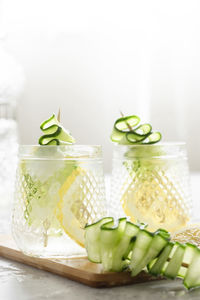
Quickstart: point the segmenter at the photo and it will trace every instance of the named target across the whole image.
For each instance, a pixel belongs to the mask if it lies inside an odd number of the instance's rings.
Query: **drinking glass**
[[[40,257],[67,257],[80,256],[85,254],[84,245],[84,227],[86,223],[92,223],[105,216],[106,212],[105,192],[102,162],[102,151],[100,146],[63,145],[61,146],[19,146],[19,158],[16,179],[15,196],[12,221],[12,233],[17,245],[25,254]]]
[[[161,227],[173,232],[186,225],[191,216],[192,206],[190,188],[189,173],[186,149],[185,143],[161,143],[152,145],[115,145],[113,153],[113,163],[111,183],[111,196],[109,209],[111,214],[116,217],[127,216],[134,222],[138,221],[147,224],[150,230],[155,230]]]

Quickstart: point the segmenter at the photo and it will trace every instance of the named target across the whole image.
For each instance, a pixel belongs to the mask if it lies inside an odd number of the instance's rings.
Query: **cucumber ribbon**
[[[177,277],[182,278],[184,286],[188,289],[200,287],[200,249],[195,245],[189,243],[183,244],[176,242],[170,241],[170,235],[165,229],[159,229],[155,232],[151,232],[144,228],[128,221],[124,218],[120,218],[117,225],[112,217],[106,217],[95,223],[85,226],[85,244],[89,260],[95,263],[101,263],[104,271],[114,271],[119,272],[128,268],[131,272],[131,276],[136,276],[143,270],[154,276],[159,276],[161,275],[170,279],[173,279]]]
[[[42,135],[39,139],[39,144],[42,145],[56,145],[71,144],[75,143],[75,139],[72,136],[60,123],[54,114],[50,117],[50,118],[46,120],[41,124],[40,129],[43,131],[44,135]]]
[[[111,136],[111,140],[120,144],[128,145],[135,144],[152,144],[156,143],[160,141],[162,136],[160,132],[154,132],[152,131],[152,127],[151,125],[147,123],[139,125],[140,121],[139,117],[135,115],[130,115],[132,116],[124,116],[116,120],[114,124],[113,130]]]

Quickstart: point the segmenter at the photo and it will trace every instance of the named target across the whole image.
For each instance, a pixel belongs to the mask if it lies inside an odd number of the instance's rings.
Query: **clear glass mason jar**
[[[191,217],[192,206],[189,179],[189,173],[186,148],[184,143],[161,143],[152,145],[115,145],[113,155],[113,163],[111,183],[111,196],[109,210],[111,215],[118,217],[125,215],[129,217],[131,221],[147,223],[150,230],[155,230],[161,227],[173,232],[186,225]]]
[[[12,221],[12,232],[18,248],[28,255],[42,257],[67,257],[80,256],[85,254],[84,245],[84,224],[93,222],[106,215],[105,193],[102,160],[102,151],[100,146],[63,145],[65,146],[19,146],[19,158],[16,179],[15,196]]]

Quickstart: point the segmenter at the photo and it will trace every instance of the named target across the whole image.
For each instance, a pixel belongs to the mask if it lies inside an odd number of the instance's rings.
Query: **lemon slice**
[[[68,176],[66,180],[59,190],[59,200],[56,211],[57,217],[62,227],[66,234],[78,244],[84,248],[84,228],[87,223],[91,223],[97,220],[101,216],[103,215],[102,204],[99,200],[99,191],[92,173],[85,169],[78,167],[74,169],[70,176]]]
[[[166,176],[161,177],[158,172],[145,170],[145,174],[139,171],[137,173],[129,185],[126,186],[125,191],[122,196],[121,201],[122,207],[126,215],[129,216],[132,222],[136,222],[138,220],[141,222],[147,223],[149,230],[156,230],[160,227],[172,232],[176,231],[184,226],[188,223],[189,219],[189,209],[184,202],[182,196],[175,187],[169,180]]]
[[[178,231],[173,234],[172,237],[173,240],[176,241],[183,243],[190,243],[194,244],[198,247],[200,247],[200,223],[195,223],[197,224],[191,224],[186,227],[185,227]]]

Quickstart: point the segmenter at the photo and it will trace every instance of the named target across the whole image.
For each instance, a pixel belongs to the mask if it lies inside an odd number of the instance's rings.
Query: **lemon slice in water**
[[[138,220],[141,222],[147,223],[149,230],[155,230],[160,227],[165,229],[171,232],[175,232],[181,228],[186,226],[189,220],[188,208],[184,202],[181,194],[177,190],[175,185],[172,184],[166,176],[161,177],[158,172],[145,170],[145,174],[142,170],[137,172],[137,173],[131,182],[126,188],[121,200],[122,207],[126,215],[129,216],[132,222],[136,222]]]
[[[84,228],[87,222],[93,222],[97,219],[98,211],[98,203],[94,200],[97,198],[98,188],[96,192],[93,182],[93,178],[89,171],[83,169],[83,168],[78,167],[74,169],[70,176],[68,176],[66,180],[62,186],[59,191],[59,200],[56,211],[57,217],[62,227],[66,234],[78,244],[84,248]],[[100,207],[99,211],[102,209]]]
[[[83,172],[83,170],[77,167],[72,173],[66,180],[62,186],[59,191],[59,197],[60,199],[57,206],[57,217],[59,220],[62,227],[67,235],[71,238],[82,247],[84,246],[84,233],[81,222],[79,218],[78,211],[82,205],[81,200],[79,196],[81,192],[81,183],[82,179],[81,175]]]

